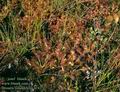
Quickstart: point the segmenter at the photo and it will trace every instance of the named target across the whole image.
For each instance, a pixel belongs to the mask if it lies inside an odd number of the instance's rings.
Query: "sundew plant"
[[[120,0],[0,0],[0,91],[3,92],[58,92],[120,92]],[[13,82],[17,83],[20,82],[20,85],[3,85],[9,82]],[[22,89],[26,86],[22,84],[24,82],[27,83],[28,89]],[[11,78],[15,78],[15,80],[8,80]],[[16,80],[21,78],[22,81]]]

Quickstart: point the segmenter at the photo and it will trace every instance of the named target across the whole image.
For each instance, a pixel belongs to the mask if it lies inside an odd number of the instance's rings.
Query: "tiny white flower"
[[[8,66],[9,70],[11,67],[11,63],[9,63]]]

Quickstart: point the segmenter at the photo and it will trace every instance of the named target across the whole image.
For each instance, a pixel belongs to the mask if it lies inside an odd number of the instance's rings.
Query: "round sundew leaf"
[[[118,23],[119,19],[119,18],[118,14],[114,13],[116,14],[113,14],[113,16],[115,23]]]

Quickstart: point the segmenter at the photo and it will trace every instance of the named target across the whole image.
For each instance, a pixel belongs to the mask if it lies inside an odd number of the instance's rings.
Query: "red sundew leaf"
[[[67,59],[66,58],[62,58],[60,64],[63,68],[64,65],[65,67],[67,63]]]
[[[63,51],[61,50],[63,46],[62,45],[61,43],[58,43],[55,49],[55,56],[59,57],[57,58],[62,58],[64,55]]]
[[[50,68],[55,68],[56,67],[55,60],[53,59],[49,61],[47,62],[49,63],[47,63]]]
[[[31,16],[25,15],[27,16],[24,16],[20,21],[20,23],[24,29],[25,28],[28,27],[26,28],[30,27],[33,22],[34,18]]]
[[[56,49],[55,51],[55,55],[58,57],[59,57],[61,53],[60,49]]]
[[[94,23],[96,28],[99,29],[101,28],[99,20],[95,20],[95,22]]]
[[[34,58],[30,59],[32,60],[28,60],[27,59],[26,64],[38,74],[40,74],[44,71],[42,67],[37,64],[37,60]]]
[[[49,52],[50,48],[51,50],[51,45],[49,41],[48,42],[46,38],[43,39],[44,47],[45,52]]]
[[[104,0],[99,0],[100,4],[104,5],[108,5],[109,4],[109,0],[106,0],[102,1]]]
[[[83,66],[80,70],[85,73],[88,69],[86,69],[88,68]]]
[[[94,51],[92,50],[95,49],[95,45],[93,41],[91,44],[90,42],[90,51]]]
[[[50,22],[50,26],[52,33],[54,33],[58,32],[62,24],[62,20],[58,17],[54,17],[56,18],[53,18],[49,20]]]
[[[120,54],[119,54],[114,58],[120,60]]]
[[[74,50],[71,50],[70,53],[69,57],[71,61],[74,61],[76,58],[76,54]],[[72,62],[71,65],[73,65]]]
[[[116,14],[113,14],[113,16],[115,23],[118,23],[119,19],[119,18],[118,14],[114,13]]]
[[[76,22],[77,30],[85,29],[85,24],[83,20],[79,21]]]
[[[84,51],[84,48],[81,46],[77,46],[75,49],[77,53],[80,53],[78,54],[83,55]]]
[[[3,42],[0,41],[0,55],[3,55],[7,50],[6,46],[7,44]]]
[[[79,57],[75,60],[74,65],[76,65],[83,66],[84,62],[81,62]]]
[[[64,66],[61,66],[62,73],[63,72],[65,72]]]

